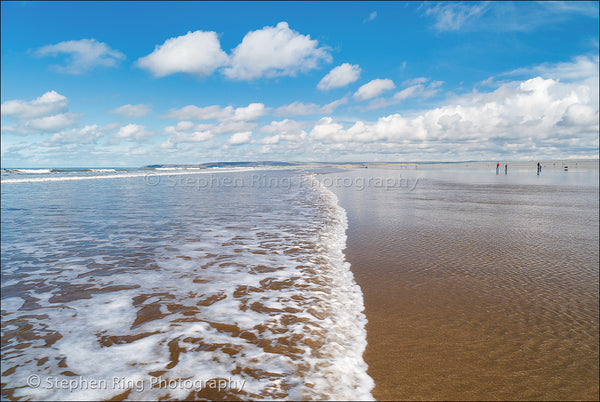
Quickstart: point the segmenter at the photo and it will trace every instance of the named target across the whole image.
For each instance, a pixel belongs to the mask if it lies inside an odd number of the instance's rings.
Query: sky
[[[190,164],[217,161],[316,161],[331,162],[521,160],[599,158],[599,2],[211,2],[53,2],[1,1],[1,167],[135,167],[153,164]]]

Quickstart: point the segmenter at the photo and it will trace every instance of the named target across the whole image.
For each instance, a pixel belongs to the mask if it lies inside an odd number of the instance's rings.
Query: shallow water
[[[334,195],[310,176],[298,170],[251,170],[174,173],[170,172],[87,172],[83,174],[46,172],[8,173],[2,180],[2,397],[8,399],[192,399],[197,398],[220,399],[370,399],[373,385],[362,357],[366,342],[362,295],[344,258],[346,218]]]
[[[364,295],[367,319],[368,344],[365,359],[376,385],[373,394],[377,399],[450,400],[598,399],[599,284],[598,279],[598,171],[577,172],[545,171],[539,176],[528,171],[497,175],[492,171],[422,169],[412,170],[363,169],[331,176],[329,189],[337,194],[348,215],[349,227],[346,255]],[[411,186],[375,186],[375,177],[382,183],[407,183]],[[335,185],[335,177],[346,182],[352,185]],[[356,186],[370,178],[373,186]]]

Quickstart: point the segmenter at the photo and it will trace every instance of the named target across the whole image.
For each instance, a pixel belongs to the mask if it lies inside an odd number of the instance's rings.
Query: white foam
[[[197,169],[169,168],[163,168],[169,172],[144,171],[129,173],[125,172],[113,175],[83,176],[57,176],[37,178],[21,178],[15,179],[11,178],[5,179],[1,179],[1,184],[16,183],[51,182],[89,180],[110,179],[140,177],[144,177],[148,179],[150,185],[155,185],[152,181],[153,177],[164,176],[197,174],[220,173],[242,172],[258,170],[273,170],[272,167],[259,168],[249,167],[242,167],[240,168],[221,168]],[[51,173],[50,169],[43,169],[47,171],[38,173]],[[97,172],[93,170],[91,172]]]
[[[29,399],[108,399],[123,393],[124,389],[74,389],[69,392],[41,387],[35,389],[25,386],[29,374],[66,378],[65,369],[85,378],[112,381],[113,377],[146,380],[143,392],[132,391],[126,399],[187,399],[190,389],[149,388],[150,372],[164,372],[165,378],[200,380],[229,377],[244,384],[245,399],[371,399],[373,384],[362,356],[366,345],[365,319],[361,292],[344,257],[347,220],[334,195],[311,176],[307,186],[288,190],[244,188],[246,196],[223,198],[220,188],[186,197],[161,221],[161,209],[145,213],[144,205],[138,205],[134,216],[117,209],[107,216],[101,214],[104,203],[95,206],[95,216],[86,215],[90,230],[84,235],[86,247],[72,238],[78,226],[53,227],[50,232],[25,230],[17,243],[3,244],[3,251],[37,259],[37,264],[3,258],[8,280],[1,284],[28,290],[2,304],[10,313],[2,334],[8,352],[3,359],[4,370],[14,367],[16,371],[2,380],[15,388],[14,396]],[[42,338],[32,340],[30,347],[16,348],[22,341],[10,333],[21,318],[34,327],[30,331],[43,337],[57,330],[62,337],[49,347]],[[144,309],[153,307],[162,314],[144,322],[137,320]],[[182,352],[173,366],[169,345],[176,343]],[[152,195],[139,183],[140,202]],[[31,266],[21,277],[12,265]],[[73,301],[61,295],[64,290],[78,295]],[[122,286],[121,290],[99,292],[109,286]],[[251,377],[258,369],[271,374],[256,374],[260,379]],[[40,306],[22,309],[33,300]],[[97,290],[85,295],[84,285]],[[35,358],[50,357],[40,365]],[[238,367],[251,370],[244,371],[233,374]],[[275,172],[281,175],[299,175],[295,173]],[[56,366],[64,358],[66,367]],[[295,347],[287,350],[287,342]]]
[[[15,311],[21,308],[25,301],[25,300],[19,297],[10,297],[1,300],[1,308],[2,310],[11,311]]]
[[[11,171],[19,173],[32,174],[42,174],[49,173],[53,170],[49,169],[14,169]]]

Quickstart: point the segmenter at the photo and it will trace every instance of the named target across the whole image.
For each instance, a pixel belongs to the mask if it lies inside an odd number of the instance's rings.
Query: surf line
[[[320,194],[329,211],[322,243],[329,264],[328,273],[331,279],[331,299],[336,301],[330,306],[331,318],[335,324],[330,329],[330,333],[325,337],[337,340],[322,347],[329,356],[330,371],[337,373],[341,382],[322,387],[322,395],[328,395],[325,399],[368,400],[374,400],[371,392],[375,385],[374,381],[367,372],[368,366],[363,357],[367,344],[367,334],[366,329],[367,319],[364,313],[364,299],[362,291],[354,278],[350,264],[346,259],[344,252],[346,248],[348,221],[345,209],[339,205],[338,197],[318,180],[315,173],[304,174],[311,183],[311,187]],[[320,378],[312,378],[309,374],[307,381],[320,384]],[[346,361],[354,361],[352,367],[347,366]],[[339,372],[340,366],[344,368]]]

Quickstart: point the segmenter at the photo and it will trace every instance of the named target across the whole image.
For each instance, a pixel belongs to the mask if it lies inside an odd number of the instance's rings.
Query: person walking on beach
[[[508,166],[506,162],[504,167],[505,173],[506,176],[507,174]]]
[[[498,162],[497,161],[496,170],[497,176],[499,173],[500,163]]]
[[[537,175],[540,175],[542,168],[542,166],[540,162],[538,162],[537,165]]]

